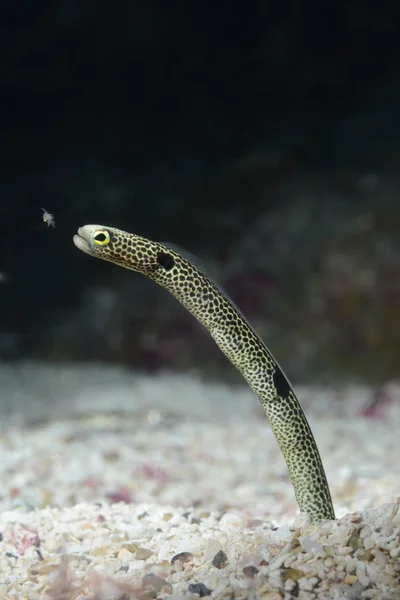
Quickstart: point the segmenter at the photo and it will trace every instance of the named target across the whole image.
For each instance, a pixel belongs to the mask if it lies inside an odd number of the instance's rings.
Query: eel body
[[[92,256],[109,261],[125,268],[144,274],[169,291],[209,332],[222,351],[239,371],[260,400],[285,459],[300,510],[308,513],[312,522],[335,518],[329,487],[316,442],[302,408],[286,376],[268,349],[227,295],[196,266],[193,261],[167,246],[118,229],[99,225],[86,225],[78,229],[78,234],[74,236],[74,243],[82,251]]]

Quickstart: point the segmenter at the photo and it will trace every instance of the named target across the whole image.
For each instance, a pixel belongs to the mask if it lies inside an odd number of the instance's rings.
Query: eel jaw
[[[73,241],[76,247],[82,251],[90,255],[93,255],[88,238],[87,231],[86,233],[85,228],[80,228],[78,229],[78,233],[73,236]]]

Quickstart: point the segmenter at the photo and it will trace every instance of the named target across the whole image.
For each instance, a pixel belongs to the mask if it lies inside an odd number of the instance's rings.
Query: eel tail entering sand
[[[222,351],[240,372],[259,398],[269,420],[273,432],[279,444],[288,467],[296,498],[301,511],[308,513],[312,522],[335,518],[329,487],[317,446],[305,414],[287,378],[268,349],[227,295],[196,266],[191,259],[163,243],[158,243],[118,229],[99,225],[84,225],[74,237],[74,245],[87,254],[144,274],[166,289],[178,299],[209,332]]]

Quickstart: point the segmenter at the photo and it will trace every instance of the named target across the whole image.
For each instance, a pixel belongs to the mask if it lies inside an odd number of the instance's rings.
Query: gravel
[[[39,599],[74,600],[184,599],[210,596],[219,599],[341,599],[376,598],[380,600],[400,599],[400,488],[398,436],[400,421],[400,388],[395,382],[386,388],[392,400],[379,420],[361,416],[373,391],[357,386],[339,389],[296,388],[315,435],[325,464],[338,519],[312,526],[304,514],[299,515],[284,461],[256,397],[244,385],[236,388],[204,383],[196,376],[163,375],[150,377],[100,365],[44,365],[39,363],[0,367],[0,448],[2,459],[0,463],[0,598],[7,600]]]

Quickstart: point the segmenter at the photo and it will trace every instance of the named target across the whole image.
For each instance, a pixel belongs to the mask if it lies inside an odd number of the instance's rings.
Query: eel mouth
[[[78,229],[78,233],[73,236],[73,241],[76,247],[82,251],[88,254],[92,254],[89,242],[88,241],[86,233],[84,227],[83,229],[82,227]]]

